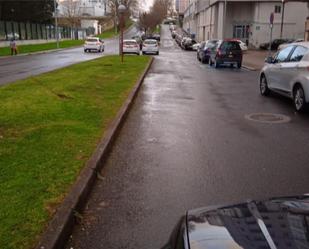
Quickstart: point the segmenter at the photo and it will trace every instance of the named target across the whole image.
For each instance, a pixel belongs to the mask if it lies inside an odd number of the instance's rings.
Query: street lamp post
[[[56,0],[54,0],[54,9],[55,25],[55,32],[56,38],[57,50],[59,47],[59,38],[58,27],[58,23],[57,14],[58,16],[57,12],[58,14]]]
[[[282,8],[281,23],[280,37],[282,40],[283,36],[283,31],[284,19],[285,5],[285,0],[282,0]]]
[[[120,15],[120,26],[121,34],[119,38],[120,40],[119,39],[120,50],[121,60],[123,63],[123,36],[124,20],[124,14],[126,10],[126,7],[125,6],[121,4],[118,8],[118,11]]]

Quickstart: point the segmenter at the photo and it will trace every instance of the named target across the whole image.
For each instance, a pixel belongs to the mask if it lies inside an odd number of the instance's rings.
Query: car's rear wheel
[[[237,66],[239,69],[242,67],[242,63],[240,62],[239,63],[238,61]]]
[[[303,88],[299,85],[297,86],[296,86],[293,92],[293,97],[295,110],[298,112],[303,112],[306,108],[306,103],[305,94]]]
[[[267,80],[265,76],[266,75],[262,75],[260,79],[260,92],[262,96],[268,96],[270,93],[270,89],[269,91]]]
[[[157,52],[156,55],[159,55],[159,52]]]
[[[84,52],[87,53],[87,49],[84,49]]]

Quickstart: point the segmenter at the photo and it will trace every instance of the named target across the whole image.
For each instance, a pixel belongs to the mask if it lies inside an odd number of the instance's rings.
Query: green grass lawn
[[[115,29],[114,27],[112,28],[107,30],[102,33],[103,34],[101,34],[97,36],[103,39],[107,39],[115,36],[119,34],[119,32],[116,32],[115,34]],[[125,29],[127,29],[131,26],[133,25],[133,21],[130,19],[126,21]]]
[[[122,65],[118,56],[110,56],[75,65],[38,76],[28,78],[0,88],[0,248],[7,249],[32,249],[54,212],[55,208],[63,199],[68,190],[91,155],[107,127],[113,119],[127,97],[136,81],[144,69],[150,58],[145,56],[125,56],[125,61]]]
[[[22,45],[18,46],[18,52],[19,54],[35,52],[43,51],[48,50],[57,49],[56,42],[53,42],[49,43],[40,44],[26,45]],[[59,46],[61,48],[67,48],[75,46],[81,45],[85,42],[82,40],[63,40],[65,41],[60,41]],[[10,55],[10,48],[8,47],[1,47],[0,50],[0,56],[5,56]]]

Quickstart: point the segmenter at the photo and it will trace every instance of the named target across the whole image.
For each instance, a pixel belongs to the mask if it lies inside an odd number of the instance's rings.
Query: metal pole
[[[286,1],[282,0],[282,9],[281,24],[280,37],[282,40],[283,36],[283,32],[284,18],[285,6],[285,2]]]
[[[269,51],[269,57],[271,57],[271,52],[272,38],[273,28],[273,24],[270,24],[270,30],[271,28],[270,32],[270,36]]]
[[[124,26],[123,28],[124,24],[124,15],[125,14],[121,13],[121,60],[122,64],[124,60],[123,49],[123,32]]]
[[[227,0],[225,0],[224,5],[224,18],[223,16],[224,20],[224,24],[223,22],[224,27],[223,32],[223,38],[225,38],[226,34],[226,28],[227,26],[226,21],[227,17],[226,19],[227,11]]]
[[[55,23],[55,30],[56,38],[57,50],[59,47],[59,39],[58,26],[57,11],[57,7],[56,0],[54,0],[54,7]]]

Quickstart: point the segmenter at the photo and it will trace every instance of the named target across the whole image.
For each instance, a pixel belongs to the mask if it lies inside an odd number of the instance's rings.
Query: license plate
[[[232,58],[233,58],[233,55],[230,55],[227,57]]]

